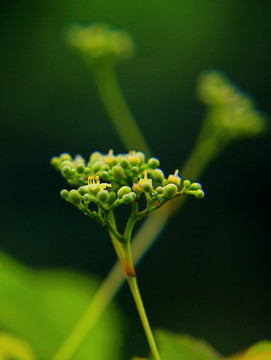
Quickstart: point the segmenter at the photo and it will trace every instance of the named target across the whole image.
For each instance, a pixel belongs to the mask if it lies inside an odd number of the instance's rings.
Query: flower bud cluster
[[[247,95],[243,93],[233,85],[227,77],[222,72],[216,71],[207,71],[202,74],[199,79],[198,90],[198,95],[201,101],[207,105],[208,109],[207,117],[209,120],[212,127],[216,129],[221,129],[220,133],[225,137],[230,138],[237,138],[253,136],[262,133],[265,129],[265,118],[260,112],[255,109],[255,105],[252,99]]]
[[[100,183],[98,175],[95,180],[90,177],[89,185],[80,186],[77,190],[73,189],[69,191],[65,189],[60,192],[61,196],[67,201],[79,207],[81,206],[82,210],[86,210],[91,202],[95,203],[99,207],[103,210],[108,211],[113,208],[122,204],[128,204],[132,202],[136,199],[136,194],[132,192],[130,187],[126,186],[121,187],[116,194],[114,191],[106,190],[111,187],[111,184],[104,183]]]
[[[188,180],[182,181],[178,170],[171,174],[166,178],[163,171],[157,167],[161,164],[158,159],[153,157],[147,160],[144,153],[132,151],[126,154],[121,154],[115,155],[111,149],[106,155],[99,152],[95,152],[90,155],[88,163],[79,154],[73,159],[69,154],[64,153],[57,157],[52,158],[51,162],[54,167],[59,170],[68,183],[77,187],[77,189],[67,190],[62,190],[61,195],[64,199],[73,204],[83,211],[87,211],[91,202],[95,203],[101,211],[107,212],[114,209],[121,204],[129,204],[139,202],[142,194],[147,199],[147,208],[149,213],[159,207],[172,198],[185,194],[192,195],[198,198],[202,198],[204,194],[199,183],[192,183]]]
[[[149,202],[149,207],[158,203],[164,203],[170,199],[185,194],[192,195],[198,198],[203,198],[205,195],[200,183],[193,183],[189,180],[182,181],[181,177],[178,174],[179,171],[177,170],[172,174],[165,178],[164,174],[161,169],[156,169],[154,170],[150,170],[144,172],[144,177],[138,180],[138,184],[134,184],[133,189],[135,193],[139,193],[139,189],[146,194],[147,202]]]
[[[67,32],[67,42],[74,48],[79,51],[82,56],[87,63],[92,65],[104,62],[109,62],[113,63],[130,58],[134,51],[134,44],[128,32],[124,30],[114,28],[106,23],[99,23],[95,24],[83,26],[79,24],[74,24],[70,26]]]

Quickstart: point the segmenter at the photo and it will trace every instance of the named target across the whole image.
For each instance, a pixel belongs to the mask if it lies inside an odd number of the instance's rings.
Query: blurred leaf
[[[0,332],[0,359],[28,360],[35,360],[36,358],[32,349],[26,342],[14,336],[4,332]]]
[[[210,345],[203,341],[192,337],[187,335],[183,335],[171,333],[166,331],[160,330],[156,332],[155,337],[156,338],[161,357],[161,360],[214,360],[221,359],[221,357]]]
[[[5,255],[0,254],[1,263],[0,274],[0,328],[22,338],[31,344],[41,359],[49,360],[69,333],[86,308],[97,287],[97,282],[88,277],[71,272],[57,271],[33,271],[17,263]],[[121,344],[121,320],[115,309],[111,306],[100,321],[95,326],[73,358],[78,359],[94,358],[101,360],[116,360],[120,358]]]
[[[255,344],[246,350],[242,352],[239,354],[232,356],[227,359],[232,360],[270,360],[271,358],[271,342],[269,341],[262,341],[260,342]]]

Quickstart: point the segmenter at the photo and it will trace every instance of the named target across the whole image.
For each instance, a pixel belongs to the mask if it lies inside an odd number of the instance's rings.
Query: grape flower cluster
[[[105,226],[106,215],[120,205],[125,204],[132,204],[134,207],[134,212],[137,220],[143,218],[150,213],[159,208],[169,200],[185,194],[192,195],[198,198],[204,198],[204,193],[201,184],[187,180],[182,180],[177,170],[166,178],[163,171],[159,167],[160,163],[157,158],[152,157],[147,160],[143,152],[130,151],[129,153],[115,155],[111,149],[106,155],[99,152],[95,152],[91,154],[87,163],[83,157],[78,155],[73,158],[70,154],[65,153],[51,159],[51,164],[58,170],[59,170],[68,183],[77,188],[70,190],[65,189],[61,191],[61,196],[67,201],[74,205],[80,210]],[[92,211],[91,203],[96,204],[96,209]],[[139,205],[142,202],[144,208],[139,210]],[[141,201],[143,196],[145,201]]]

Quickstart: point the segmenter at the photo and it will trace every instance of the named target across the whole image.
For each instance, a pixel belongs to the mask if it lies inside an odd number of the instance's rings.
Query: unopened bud
[[[201,184],[199,183],[192,183],[190,187],[189,186],[189,190],[201,190],[202,188]]]
[[[83,196],[83,200],[84,204],[86,204],[90,203],[91,199],[91,198],[90,194],[86,194]]]
[[[83,196],[83,195],[87,194],[89,190],[88,191],[88,187],[86,184],[85,186],[81,186],[78,190],[79,194]]]
[[[152,171],[151,176],[154,181],[158,183],[162,183],[162,182],[164,179],[164,174],[162,170],[160,169],[156,169]]]
[[[123,186],[118,190],[117,194],[119,198],[121,198],[126,194],[130,193],[131,192],[131,188],[128,186]]]
[[[85,169],[85,167],[83,163],[79,163],[76,167],[76,172],[79,174],[83,173]]]
[[[130,165],[130,164],[127,158],[123,158],[120,162],[120,166],[124,168],[128,168]]]
[[[135,194],[133,193],[128,193],[130,194],[126,194],[121,198],[123,199],[123,203],[128,204],[132,203],[133,202],[135,198]]]
[[[66,165],[65,166],[61,168],[61,172],[63,176],[69,176],[73,174],[74,172],[73,168],[72,170],[70,166]]]
[[[202,199],[205,195],[204,191],[200,190],[196,190],[194,195],[196,195],[194,196],[198,199]]]
[[[69,199],[72,203],[77,204],[79,204],[81,202],[82,198],[82,197],[78,192],[78,191],[74,189],[70,191],[69,194]]]
[[[66,200],[68,200],[69,194],[68,190],[64,189],[60,192],[61,197],[65,199]]]
[[[100,190],[98,194],[97,195],[97,199],[102,202],[106,202],[109,198],[109,194],[108,191],[104,190]]]
[[[149,182],[146,182],[141,185],[141,186],[144,192],[151,193],[153,191],[153,187],[152,186]]]
[[[165,197],[170,198],[174,196],[177,192],[178,191],[178,187],[174,184],[169,184],[164,187],[165,191]]]
[[[139,173],[139,168],[137,166],[133,166],[131,169],[131,172],[135,175]]]
[[[117,165],[112,168],[112,173],[115,179],[120,180],[121,180],[126,176],[124,171],[122,167],[118,165]]]
[[[110,177],[107,171],[102,171],[100,174],[100,178],[105,181],[109,181]]]
[[[64,160],[68,160],[72,161],[72,156],[70,154],[66,153],[61,153],[63,154],[60,154],[59,158],[62,162]]]
[[[183,187],[185,188],[189,188],[191,185],[191,181],[189,180],[184,180],[183,183]]]
[[[53,157],[51,160],[51,164],[55,169],[59,170],[60,166],[60,161],[58,157]]]
[[[165,189],[162,187],[160,186],[156,188],[156,192],[160,195],[162,195],[164,193]]]
[[[108,203],[112,204],[116,199],[117,197],[116,193],[112,191],[112,192],[109,193],[109,196]]]
[[[147,163],[150,168],[155,169],[159,167],[160,163],[158,159],[153,157],[149,159]]]

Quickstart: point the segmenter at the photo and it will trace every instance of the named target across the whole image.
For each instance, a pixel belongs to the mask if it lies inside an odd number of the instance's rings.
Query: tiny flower
[[[172,183],[178,186],[179,188],[181,184],[181,180],[182,180],[178,174],[179,172],[179,170],[175,170],[174,175],[169,175],[168,178],[168,183]]]
[[[144,171],[144,176],[142,180],[142,178],[138,180],[138,184],[142,187],[144,183],[147,183],[151,185],[152,187],[152,179],[148,179],[147,175],[147,171]]]
[[[96,193],[103,189],[107,189],[105,188],[110,187],[113,185],[106,183],[100,183],[100,179],[99,176],[89,176],[88,179],[88,190],[93,193]]]

